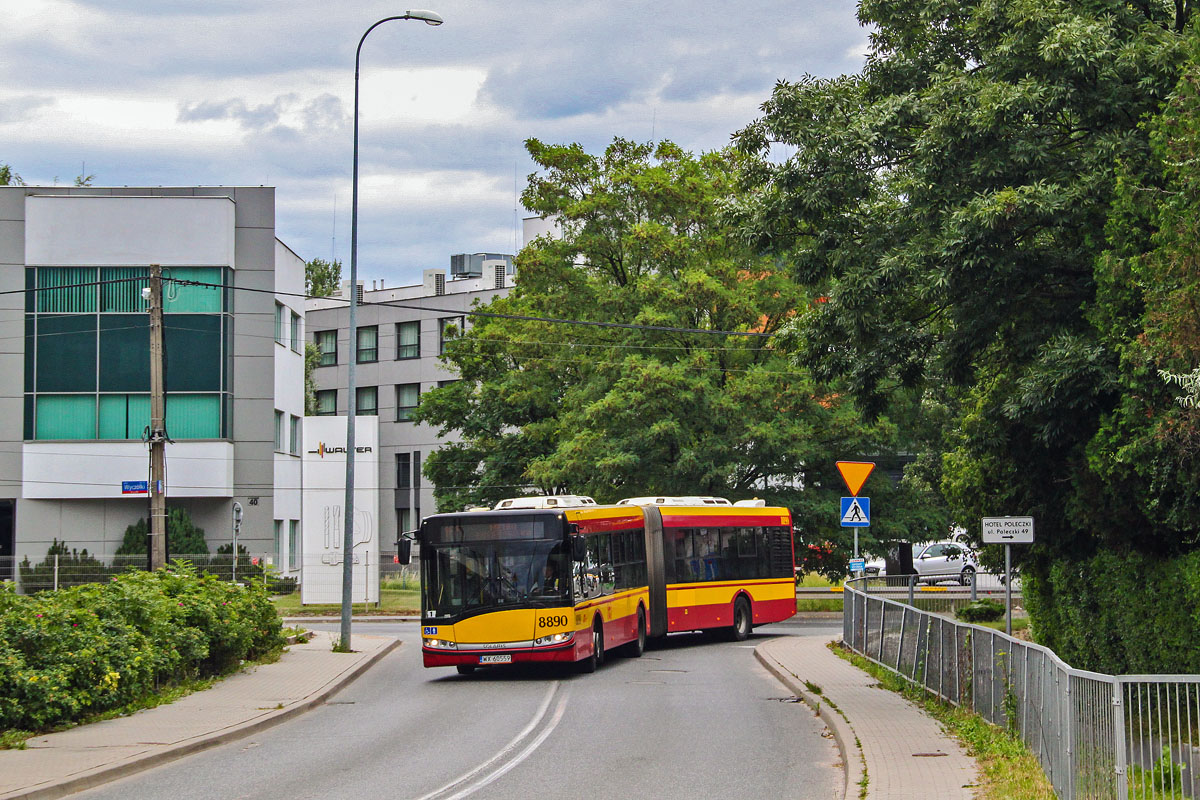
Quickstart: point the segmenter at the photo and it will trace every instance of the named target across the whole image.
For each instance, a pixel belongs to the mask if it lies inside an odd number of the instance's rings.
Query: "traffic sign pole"
[[[1006,634],[1012,636],[1012,599],[1011,586],[1012,582],[1011,567],[1011,544],[1005,543],[1006,605]]]

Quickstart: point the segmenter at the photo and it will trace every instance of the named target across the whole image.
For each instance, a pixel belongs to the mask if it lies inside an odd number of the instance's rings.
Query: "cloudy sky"
[[[595,153],[616,135],[640,141],[668,138],[695,152],[718,148],[751,119],[778,79],[859,71],[867,48],[867,32],[856,24],[853,0],[744,0],[740,3],[678,0],[542,1],[418,0],[447,20],[439,28],[404,20],[376,28],[363,47],[361,99],[359,277],[386,280],[388,286],[419,283],[421,269],[447,266],[452,252],[512,252],[519,245],[517,196],[533,166],[521,145],[528,136],[555,143],[578,142]],[[95,176],[94,185],[276,185],[278,236],[303,257],[349,258],[354,52],[361,34],[378,18],[401,13],[408,7],[369,0],[4,0],[0,32],[0,158],[31,184],[70,184],[82,170]]]

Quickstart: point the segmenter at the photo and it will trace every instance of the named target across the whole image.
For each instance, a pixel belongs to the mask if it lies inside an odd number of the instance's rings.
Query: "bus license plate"
[[[479,664],[491,664],[512,663],[512,656],[509,654],[492,654],[490,655],[481,655],[479,658]]]

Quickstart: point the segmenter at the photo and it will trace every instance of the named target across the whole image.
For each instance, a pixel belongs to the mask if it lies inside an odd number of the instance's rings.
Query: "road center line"
[[[469,781],[507,755],[535,730],[545,715],[560,685],[560,681],[553,681],[532,720],[521,731],[490,759],[445,785],[417,799],[419,800],[431,800]],[[561,717],[561,709],[557,716]],[[469,791],[476,790],[472,787]]]
[[[472,785],[453,795],[445,800],[459,800],[481,789],[495,781],[524,761],[544,742],[555,729],[565,712],[568,697],[564,695],[559,701],[554,714],[549,723],[541,732],[527,747],[511,760],[504,764],[493,772],[485,776]]]

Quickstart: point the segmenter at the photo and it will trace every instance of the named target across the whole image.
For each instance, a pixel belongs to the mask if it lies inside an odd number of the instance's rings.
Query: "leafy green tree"
[[[424,465],[443,511],[527,492],[576,492],[613,500],[621,496],[715,494],[737,499],[754,496],[791,506],[807,538],[847,540],[835,517],[842,486],[833,462],[840,458],[895,451],[899,431],[887,421],[864,427],[851,400],[795,366],[779,334],[816,304],[816,298],[789,278],[784,264],[739,242],[720,214],[742,157],[732,152],[691,155],[668,141],[655,146],[617,139],[600,155],[587,154],[579,145],[548,145],[531,138],[526,147],[543,171],[532,176],[522,201],[527,209],[556,220],[562,236],[540,238],[518,255],[519,284],[508,297],[493,300],[484,311],[543,320],[479,316],[465,335],[448,345],[445,360],[463,379],[424,395],[415,418],[462,439],[431,454]],[[916,496],[888,485],[887,491],[910,500]],[[585,324],[562,325],[544,318],[571,319]]]
[[[840,381],[870,416],[886,412],[905,392],[938,393],[953,416],[941,444],[931,438],[924,462],[944,451],[938,479],[958,518],[971,524],[983,515],[1032,514],[1037,520],[1040,545],[1022,553],[1083,556],[1107,539],[1127,535],[1131,525],[1146,539],[1163,536],[1155,520],[1129,513],[1128,497],[1089,458],[1092,439],[1121,398],[1117,351],[1090,318],[1097,301],[1097,267],[1117,187],[1117,165],[1145,163],[1150,140],[1140,121],[1155,113],[1175,85],[1184,62],[1188,4],[1167,2],[968,0],[862,0],[858,17],[871,28],[872,50],[863,73],[831,80],[808,78],[778,85],[760,118],[737,136],[739,147],[760,158],[744,173],[746,193],[730,213],[742,236],[754,245],[786,256],[797,282],[829,300],[799,320],[805,363],[820,380]],[[792,154],[781,162],[767,158],[781,143]]]
[[[24,179],[12,169],[10,164],[0,164],[0,186],[15,185],[25,185]]]
[[[324,297],[332,294],[338,290],[341,279],[342,265],[339,259],[330,261],[320,258],[315,258],[305,263],[306,286],[305,291],[307,295]]]
[[[208,549],[203,530],[195,525],[187,509],[177,507],[168,510],[167,529],[167,543],[168,551],[172,557],[194,555],[208,554]],[[147,539],[149,531],[149,520],[144,518],[126,528],[122,543],[116,551],[116,555],[144,555],[147,551]]]

